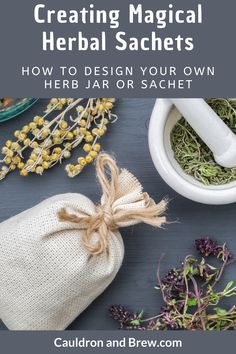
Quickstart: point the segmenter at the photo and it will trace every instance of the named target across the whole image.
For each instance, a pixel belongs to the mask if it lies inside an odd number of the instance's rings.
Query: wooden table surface
[[[116,112],[119,117],[117,123],[111,126],[108,133],[103,140],[103,147],[106,151],[114,153],[120,165],[131,170],[142,183],[145,190],[157,201],[168,195],[170,199],[168,217],[170,221],[177,221],[179,222],[168,224],[164,230],[157,230],[145,225],[139,225],[122,230],[126,253],[123,265],[116,279],[99,298],[95,300],[83,314],[72,323],[69,329],[115,329],[118,325],[108,316],[108,309],[111,304],[126,304],[133,309],[145,309],[148,315],[157,314],[162,304],[161,296],[154,288],[156,281],[156,271],[158,260],[163,252],[165,257],[162,263],[162,273],[176,265],[188,254],[193,252],[193,243],[196,238],[208,235],[212,236],[220,242],[226,242],[236,256],[236,204],[224,206],[208,206],[192,202],[175,193],[160,177],[154,167],[148,150],[148,123],[155,99],[118,99],[116,106]],[[99,198],[99,190],[95,182],[94,166],[87,167],[81,175],[74,179],[69,179],[65,173],[63,166],[57,166],[42,176],[32,175],[26,178],[21,178],[17,173],[13,173],[0,183],[0,222],[38,203],[46,198],[57,194],[69,192],[79,192],[86,195],[96,202]],[[27,123],[34,115],[41,114],[48,100],[39,100],[34,107],[17,118],[0,125],[0,139],[1,145],[11,136],[12,132]],[[235,266],[231,266],[225,279],[235,279]],[[3,323],[0,328],[5,329]]]

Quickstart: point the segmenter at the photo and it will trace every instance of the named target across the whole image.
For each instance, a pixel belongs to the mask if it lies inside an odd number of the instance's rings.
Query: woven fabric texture
[[[65,194],[53,197],[42,202],[34,207],[7,220],[0,224],[0,317],[8,328],[14,330],[63,330],[112,282],[122,264],[124,253],[123,242],[119,231],[109,231],[108,240],[108,248],[105,252],[97,256],[91,256],[82,243],[81,238],[83,226],[69,222],[61,222],[58,217],[58,212],[63,208],[79,216],[84,214],[93,215],[96,211],[96,207],[92,201],[80,194]],[[138,181],[127,171],[123,170],[119,178],[120,188],[113,208],[144,208],[144,202],[133,203],[142,192],[142,188]],[[131,221],[119,225],[126,226],[136,223]],[[94,243],[99,234],[94,233]]]

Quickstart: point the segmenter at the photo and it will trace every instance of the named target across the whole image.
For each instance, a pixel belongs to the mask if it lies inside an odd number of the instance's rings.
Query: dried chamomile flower
[[[108,123],[116,121],[117,116],[112,113],[112,109],[115,101],[113,98],[92,98],[86,99],[80,98],[76,99],[72,98],[51,98],[44,114],[33,117],[31,122],[25,125],[20,129],[15,131],[13,139],[7,140],[1,150],[3,157],[0,167],[0,180],[5,178],[10,171],[19,170],[21,176],[27,177],[30,172],[41,175],[47,170],[66,159],[71,157],[74,149],[83,143],[83,150],[85,155],[77,158],[75,164],[68,164],[65,169],[69,177],[76,177],[83,169],[83,168],[94,161],[101,150],[100,139],[106,134]]]
[[[53,110],[61,110],[67,105],[69,106],[74,100],[72,97],[71,99],[65,98],[52,98],[47,106],[47,110],[46,108],[45,113],[49,112]]]

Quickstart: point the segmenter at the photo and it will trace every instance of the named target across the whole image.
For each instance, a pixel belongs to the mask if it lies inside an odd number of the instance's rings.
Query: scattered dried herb
[[[171,133],[171,143],[175,159],[186,173],[206,185],[222,185],[236,180],[236,167],[232,168],[225,168],[217,164],[214,159],[212,152],[200,138],[184,118],[181,118],[174,127]],[[206,101],[218,115],[229,127],[236,134],[236,99],[216,98],[218,99],[207,99]]]
[[[14,132],[15,140],[7,140],[2,150],[4,157],[0,162],[2,165],[0,169],[0,180],[4,179],[11,171],[19,169],[21,176],[26,176],[30,173],[34,173],[42,175],[44,171],[49,169],[66,159],[71,157],[72,150],[76,148],[80,143],[84,142],[83,149],[86,155],[78,158],[76,163],[67,165],[66,170],[69,177],[74,177],[80,173],[86,165],[92,162],[97,156],[101,148],[99,140],[106,132],[108,124],[115,121],[118,117],[111,112],[115,101],[113,98],[90,98],[86,100],[82,98],[75,99],[69,98],[52,98],[49,103],[43,116],[35,116],[33,120],[19,130]],[[52,118],[52,114],[56,111],[62,111],[54,115]]]
[[[226,267],[234,261],[231,253],[225,244],[219,245],[214,241],[208,238],[195,240],[195,245],[196,249],[202,257],[200,260],[190,254],[186,257],[179,267],[171,269],[161,281],[160,276],[160,262],[159,262],[157,274],[157,284],[156,289],[160,290],[165,304],[161,309],[160,313],[150,318],[144,318],[144,311],[138,312],[133,312],[124,306],[118,305],[114,305],[110,307],[109,311],[112,318],[119,323],[119,327],[125,329],[156,330],[168,330],[172,329],[193,330],[221,330],[236,329],[236,306],[226,309],[219,306],[222,299],[236,296],[236,287],[232,280],[219,289],[221,279]],[[208,261],[211,256],[213,264]],[[219,264],[216,267],[215,263]]]

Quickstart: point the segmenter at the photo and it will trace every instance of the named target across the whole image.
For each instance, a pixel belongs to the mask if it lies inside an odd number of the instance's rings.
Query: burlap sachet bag
[[[97,174],[102,190],[101,204],[97,206],[85,196],[80,194],[63,194],[48,199],[28,210],[15,216],[0,224],[0,317],[9,329],[16,330],[58,330],[65,329],[113,280],[122,264],[124,253],[124,247],[119,228],[143,222],[154,226],[159,227],[165,222],[165,218],[162,214],[166,207],[165,200],[156,205],[146,193],[142,193],[142,187],[135,177],[126,170],[119,170],[115,162],[109,155],[104,154],[97,158],[96,166]]]

